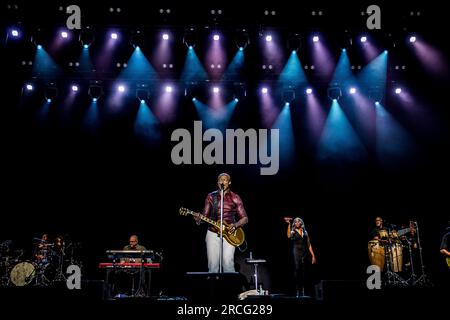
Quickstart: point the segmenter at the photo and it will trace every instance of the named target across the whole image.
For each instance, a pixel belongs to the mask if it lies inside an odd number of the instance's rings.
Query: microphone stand
[[[220,243],[219,258],[220,256],[219,263],[219,273],[222,273],[223,271],[223,215],[224,195],[224,189],[222,184],[220,184],[221,193],[220,220]]]
[[[413,283],[414,287],[415,285],[426,286],[433,286],[433,284],[429,278],[427,276],[425,272],[425,268],[423,260],[422,251],[421,241],[420,238],[419,227],[417,221],[415,221],[417,237],[417,242],[419,251],[419,255],[421,267],[421,271],[422,273],[420,277]]]

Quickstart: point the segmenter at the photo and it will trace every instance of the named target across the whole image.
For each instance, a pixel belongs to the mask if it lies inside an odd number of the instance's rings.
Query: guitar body
[[[230,231],[231,226],[224,222],[223,225],[223,236],[227,242],[236,247],[242,245],[245,240],[245,235],[243,229],[239,227],[233,232]],[[185,208],[180,208],[179,212],[180,214],[186,216],[189,214],[198,216],[201,220],[206,222],[213,226],[214,229],[218,236],[220,236],[220,223],[205,216],[201,214],[197,213]]]
[[[229,231],[230,227],[229,225],[224,223],[224,227],[223,236],[226,240],[227,242],[236,247],[241,246],[245,239],[245,235],[244,232],[242,228],[238,228],[232,233]],[[214,226],[215,232],[216,232],[218,237],[220,237],[220,228],[218,228]]]

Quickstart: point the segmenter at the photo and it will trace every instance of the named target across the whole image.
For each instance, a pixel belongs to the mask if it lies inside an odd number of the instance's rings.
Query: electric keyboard
[[[160,268],[160,263],[138,263],[122,262],[118,263],[106,262],[100,262],[98,266],[99,269],[112,269],[117,268],[126,269],[141,268],[142,265],[145,269],[152,268],[156,269]]]

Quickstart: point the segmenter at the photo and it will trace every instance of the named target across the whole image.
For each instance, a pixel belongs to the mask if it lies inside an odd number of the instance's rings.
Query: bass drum
[[[383,246],[376,240],[373,240],[368,242],[368,252],[370,263],[373,265],[377,265],[380,269],[382,271],[384,270],[385,260],[385,251]]]
[[[25,286],[31,283],[33,280],[36,274],[36,265],[30,262],[20,262],[15,265],[12,269],[10,275],[10,279],[13,284],[17,286]]]

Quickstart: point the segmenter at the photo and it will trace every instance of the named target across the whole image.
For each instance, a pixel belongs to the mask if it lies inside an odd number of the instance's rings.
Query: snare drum
[[[36,269],[37,269],[35,264],[30,262],[20,262],[15,265],[11,271],[10,275],[10,279],[13,284],[17,286],[23,286],[27,285],[32,282],[36,274]]]
[[[368,242],[368,251],[370,263],[373,265],[377,265],[380,269],[382,271],[383,271],[385,263],[385,251],[383,246],[376,240],[372,240]]]

